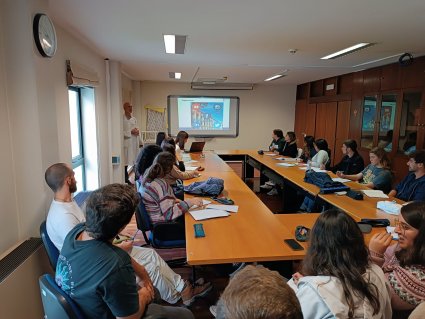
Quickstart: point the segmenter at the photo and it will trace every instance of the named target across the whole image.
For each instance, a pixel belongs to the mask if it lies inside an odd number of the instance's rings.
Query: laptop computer
[[[189,152],[190,153],[198,152],[202,152],[205,144],[205,142],[195,141],[196,142],[192,142]]]

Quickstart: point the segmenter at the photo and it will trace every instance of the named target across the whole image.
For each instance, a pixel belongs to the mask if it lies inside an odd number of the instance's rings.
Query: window
[[[77,182],[78,191],[82,191],[86,190],[85,165],[83,135],[82,125],[81,106],[81,92],[79,88],[69,88],[68,92],[69,98],[70,122],[71,135],[72,157],[72,167],[75,173],[75,178]]]

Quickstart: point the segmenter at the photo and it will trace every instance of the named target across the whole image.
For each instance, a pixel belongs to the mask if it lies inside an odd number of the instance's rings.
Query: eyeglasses
[[[411,226],[404,222],[401,222],[397,217],[394,221],[395,223],[395,227],[398,227],[401,231],[402,229],[403,234],[407,231],[411,230],[412,228]]]

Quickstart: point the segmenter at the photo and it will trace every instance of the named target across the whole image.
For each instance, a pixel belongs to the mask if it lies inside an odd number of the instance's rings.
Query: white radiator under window
[[[30,238],[1,258],[0,263],[0,318],[26,319],[29,318],[43,318],[44,316],[39,289],[38,278],[45,273],[52,272],[49,262],[40,238]]]

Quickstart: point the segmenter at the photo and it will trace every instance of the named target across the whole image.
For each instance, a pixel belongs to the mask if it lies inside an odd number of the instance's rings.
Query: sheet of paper
[[[380,190],[362,190],[363,193],[369,197],[374,198],[390,198]]]
[[[224,210],[230,212],[234,212],[234,213],[238,212],[238,206],[236,205],[224,205],[214,204],[210,204],[205,207],[208,209],[213,209]]]
[[[322,169],[316,167],[312,167],[311,169],[316,172],[326,172],[324,173],[328,172],[326,170],[322,170]]]
[[[204,199],[202,199],[203,204],[202,204],[203,206],[207,205],[211,203],[211,201]],[[194,205],[190,208],[190,210],[194,210],[200,206]]]
[[[276,157],[273,159],[278,160],[285,160],[285,158],[283,157]]]
[[[398,234],[396,233],[395,232],[395,227],[391,226],[387,226],[386,229],[387,233],[391,234],[393,239],[396,240],[400,239],[399,238]]]
[[[226,217],[230,215],[231,214],[226,211],[214,209],[200,209],[202,210],[189,211],[193,218],[197,221],[214,218],[222,217]]]
[[[189,160],[184,162],[186,163],[184,164],[189,164],[198,163],[198,161],[194,160]]]
[[[307,167],[305,166],[299,166],[299,169],[303,170],[307,170]]]
[[[289,167],[297,166],[297,164],[295,163],[277,163],[276,165],[280,166]]]
[[[199,167],[195,166],[186,166],[185,169],[187,171],[194,171]]]
[[[347,179],[336,177],[338,178],[332,178],[333,181],[338,182],[345,183],[350,181],[351,180]]]
[[[264,153],[264,155],[269,156],[276,156],[276,154],[274,153]]]

